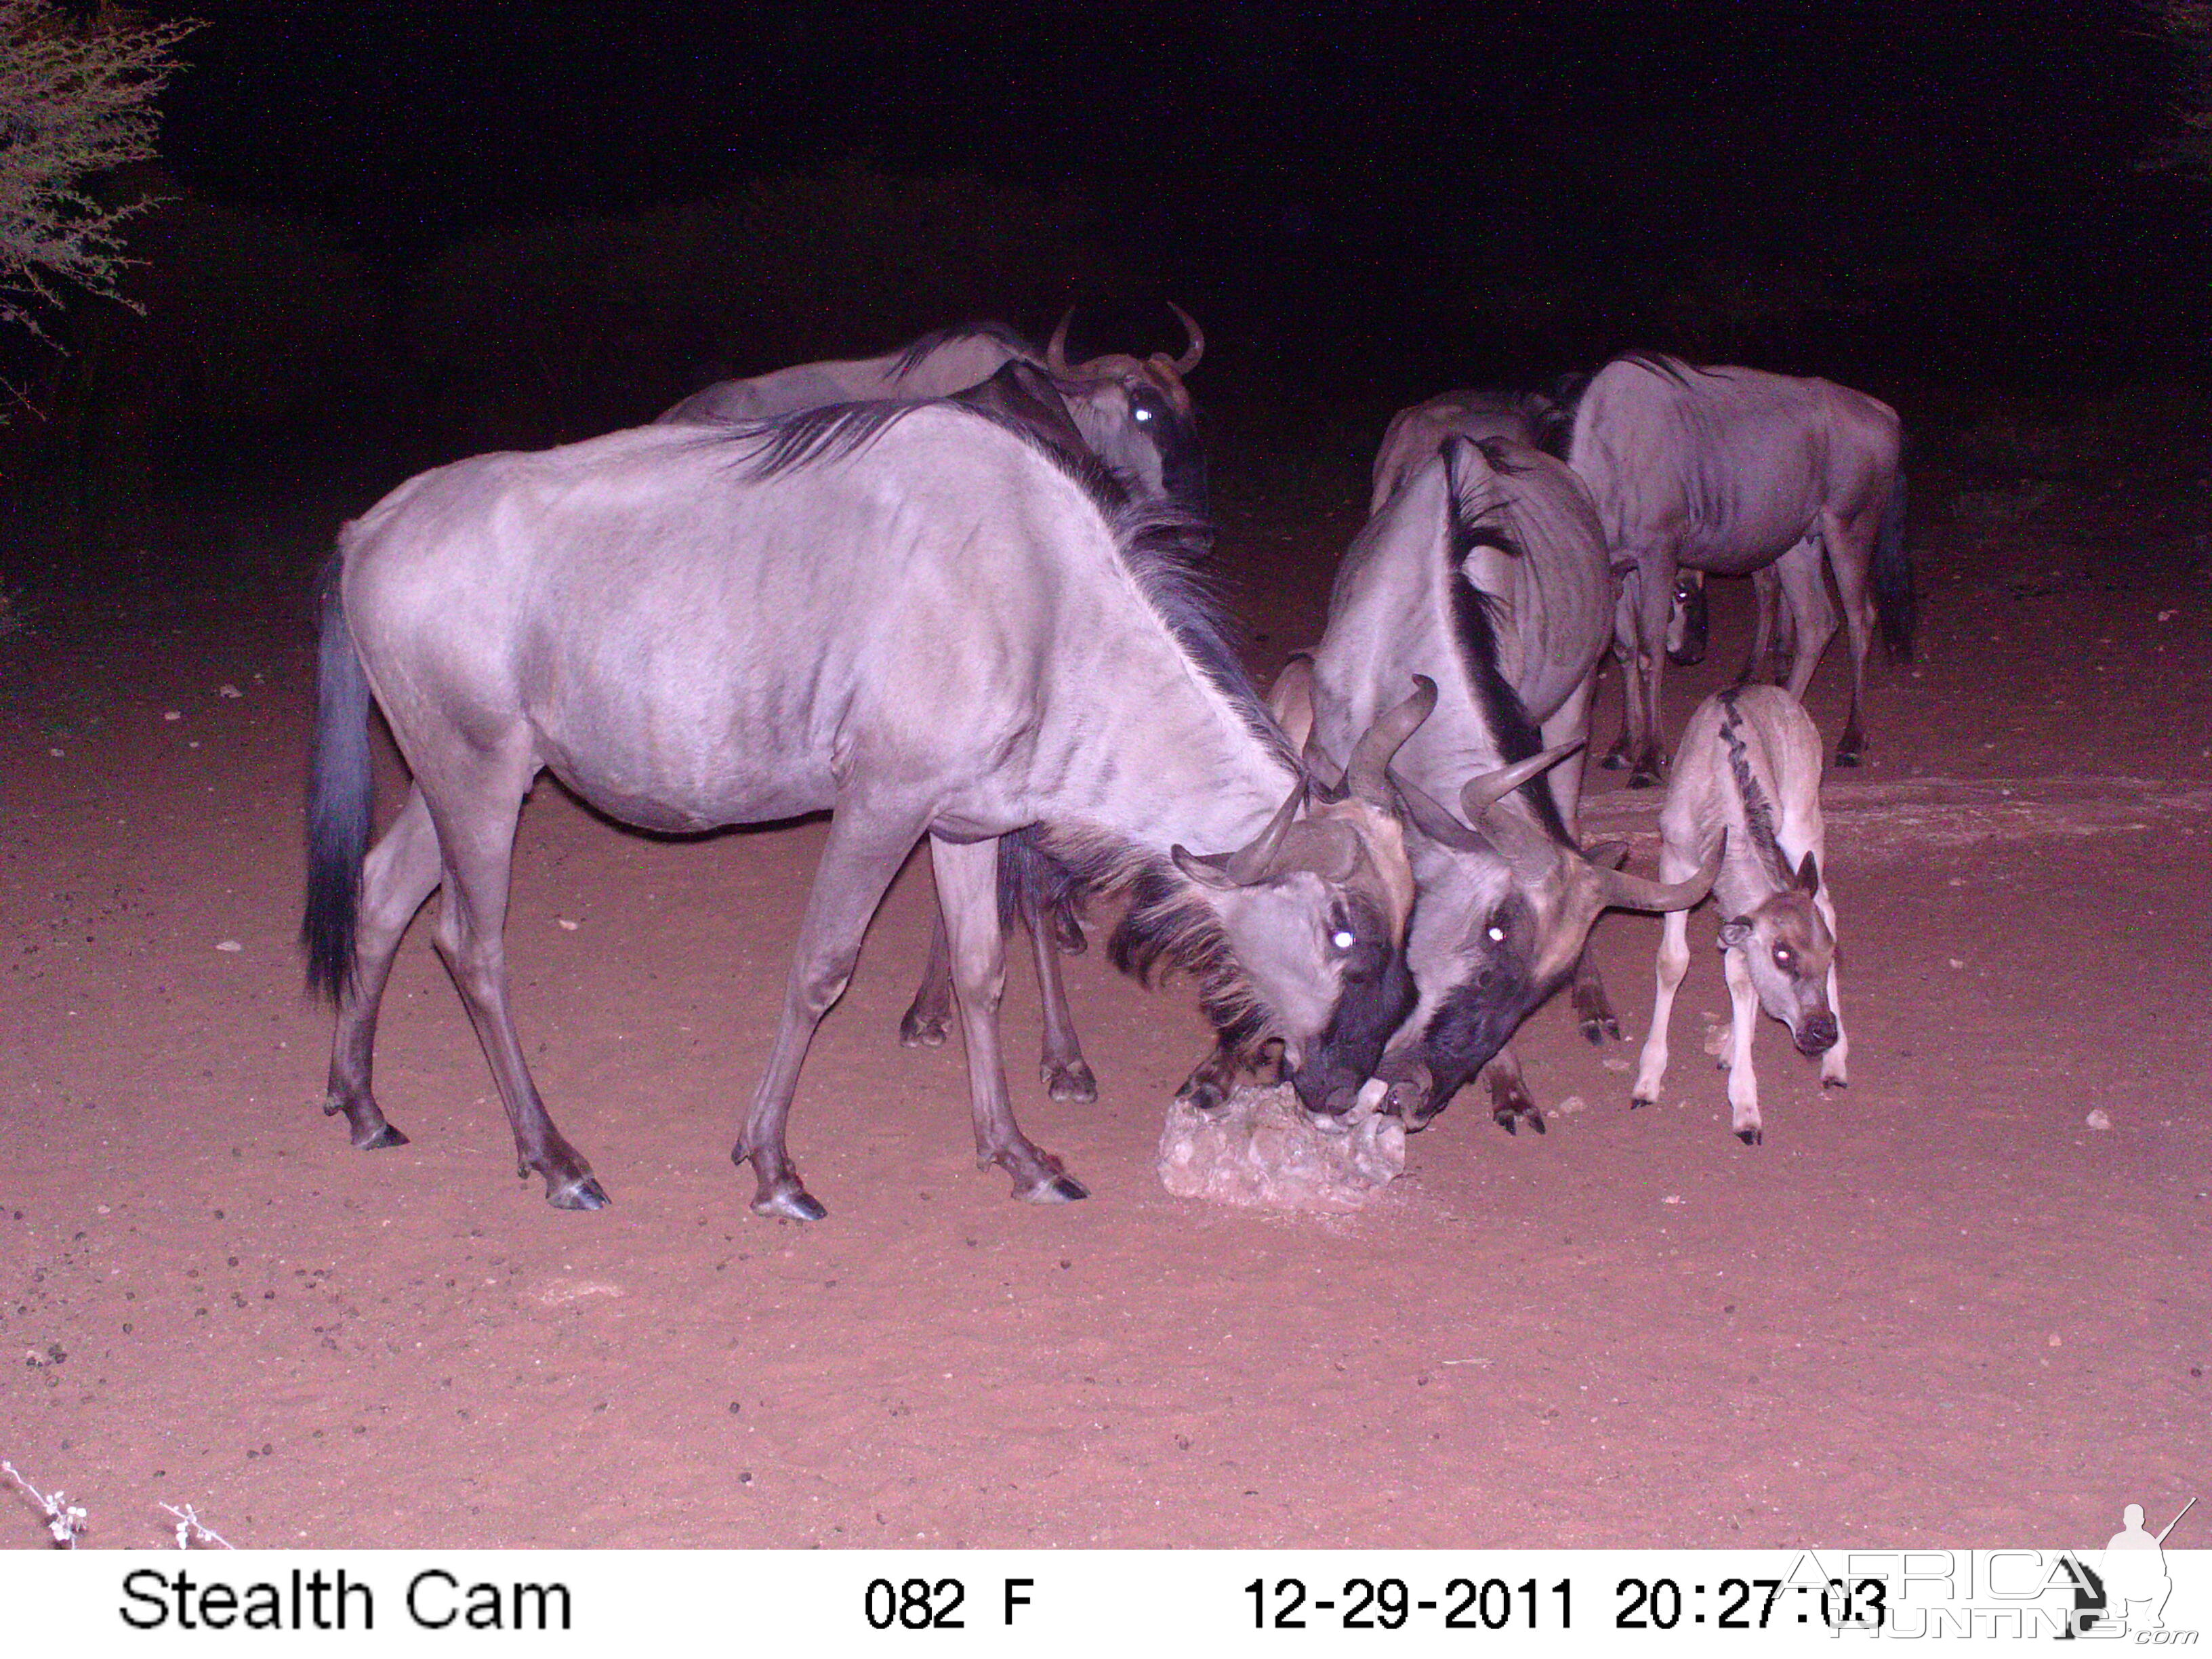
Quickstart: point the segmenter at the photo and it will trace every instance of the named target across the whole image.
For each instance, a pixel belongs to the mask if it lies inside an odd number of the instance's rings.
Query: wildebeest
[[[1787,1024],[1800,1053],[1820,1056],[1822,1085],[1840,1087],[1847,1082],[1848,1042],[1841,1023],[1836,969],[1836,915],[1825,872],[1824,827],[1819,797],[1822,744],[1810,718],[1785,690],[1768,685],[1726,690],[1702,703],[1685,730],[1662,816],[1662,874],[1680,874],[1726,845],[1712,892],[1723,919],[1719,935],[1732,1009],[1729,1091],[1734,1131],[1748,1145],[1764,1138],[1752,1063],[1753,1035],[1759,1008]],[[1668,915],[1657,959],[1654,1011],[1633,1090],[1634,1106],[1656,1103],[1668,1058],[1668,1033],[1674,997],[1689,963],[1686,911]]]
[[[1437,684],[1437,709],[1402,749],[1394,769],[1414,809],[1408,847],[1420,896],[1408,948],[1420,1000],[1387,1059],[1393,1103],[1413,1124],[1424,1123],[1499,1053],[1516,1026],[1574,972],[1591,926],[1604,907],[1663,909],[1696,902],[1712,872],[1668,886],[1622,875],[1609,866],[1621,848],[1586,859],[1574,844],[1579,749],[1587,732],[1590,683],[1605,646],[1611,606],[1602,538],[1586,492],[1563,463],[1512,441],[1452,438],[1403,482],[1346,550],[1332,590],[1327,629],[1311,659],[1312,738],[1334,754],[1374,720],[1409,672]],[[1509,1054],[1492,1071],[1493,1115],[1502,1125],[1542,1122]]]
[[[663,832],[832,812],[792,965],[776,1036],[733,1157],[754,1165],[757,1212],[808,1220],[822,1214],[787,1152],[787,1115],[812,1030],[847,985],[868,918],[915,843],[928,836],[960,993],[978,1159],[1008,1170],[1018,1197],[1045,1202],[1085,1193],[1014,1121],[998,1050],[1004,941],[996,900],[997,836],[1042,823],[1051,851],[1099,884],[1132,887],[1123,956],[1194,964],[1214,1020],[1281,1041],[1300,1096],[1318,1110],[1348,1108],[1412,999],[1401,944],[1413,893],[1398,821],[1376,801],[1386,759],[1421,717],[1418,702],[1393,711],[1361,746],[1362,793],[1308,811],[1300,762],[1249,686],[1170,544],[1188,522],[1174,514],[1111,509],[1086,478],[1024,434],[969,408],[930,404],[854,405],[738,428],[648,427],[544,453],[483,455],[416,477],[346,529],[325,592],[305,921],[310,983],[339,1002],[325,1111],[344,1113],[357,1147],[398,1144],[370,1087],[375,1012],[401,933],[434,888],[446,889],[435,934],[489,1060],[524,1170],[538,1171],[556,1206],[599,1207],[605,1189],[545,1113],[508,1009],[502,934],[518,810],[542,768],[610,816]],[[407,803],[372,851],[371,698],[381,708],[414,779]]]
[[[1912,571],[1903,538],[1905,501],[1899,419],[1887,404],[1824,380],[1785,377],[1741,368],[1696,368],[1673,358],[1638,353],[1614,359],[1589,380],[1574,410],[1567,457],[1592,491],[1624,588],[1617,627],[1627,705],[1622,737],[1607,763],[1630,765],[1633,786],[1656,782],[1664,757],[1658,701],[1664,654],[1662,647],[1680,567],[1741,575],[1774,563],[1795,621],[1796,653],[1789,689],[1801,697],[1836,626],[1821,568],[1823,554],[1835,578],[1853,653],[1853,690],[1836,763],[1856,765],[1864,749],[1860,721],[1865,651],[1878,613],[1885,644],[1894,657],[1909,657],[1914,625]]]
[[[1531,448],[1549,450],[1565,416],[1560,404],[1541,394],[1493,389],[1463,389],[1443,393],[1398,411],[1389,424],[1373,467],[1370,517],[1376,514],[1409,473],[1429,462],[1444,441],[1455,436],[1474,441],[1506,439]]]
[[[1053,389],[1090,450],[1138,497],[1173,501],[1191,513],[1203,514],[1207,507],[1205,465],[1192,403],[1183,380],[1203,356],[1204,334],[1186,312],[1170,304],[1188,333],[1182,356],[1108,354],[1074,364],[1067,360],[1065,345],[1072,313],[1063,316],[1043,355],[1004,324],[981,323],[933,332],[881,357],[797,365],[749,379],[720,381],[681,400],[658,417],[658,423],[700,424],[762,419],[844,403],[944,398],[980,386],[1012,362],[1049,372]]]

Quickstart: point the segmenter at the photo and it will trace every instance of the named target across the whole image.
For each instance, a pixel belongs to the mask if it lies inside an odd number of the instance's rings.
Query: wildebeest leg
[[[1601,1045],[1608,1036],[1617,1042],[1623,1036],[1616,1013],[1612,1008],[1594,957],[1587,947],[1577,959],[1570,994],[1580,1032],[1592,1045]]]
[[[1787,690],[1800,703],[1837,626],[1834,608],[1829,598],[1820,540],[1808,537],[1783,555],[1775,566],[1794,623],[1795,647]]]
[[[434,940],[457,986],[489,1064],[514,1136],[520,1174],[540,1173],[550,1203],[563,1209],[597,1209],[609,1201],[586,1160],[555,1127],[531,1077],[510,1011],[503,936],[517,817],[536,767],[499,754],[480,759],[457,747],[458,752],[446,756],[459,775],[435,783],[422,778],[442,856],[444,892]]]
[[[1519,1061],[1510,1046],[1501,1048],[1485,1070],[1492,1094],[1492,1112],[1494,1121],[1509,1133],[1516,1133],[1518,1123],[1525,1121],[1536,1133],[1547,1133],[1546,1122],[1528,1090]]]
[[[1597,672],[1595,667],[1540,726],[1540,736],[1547,749],[1589,736],[1590,709],[1596,686]],[[1549,769],[1546,775],[1562,820],[1571,836],[1578,835],[1579,799],[1584,780],[1588,753],[1586,745]]]
[[[1823,1055],[1819,1078],[1824,1088],[1848,1086],[1848,1036],[1840,1008],[1837,960],[1832,956],[1826,984],[1828,1009],[1836,1020],[1837,1041]],[[1814,896],[1814,903],[1834,938],[1835,915],[1824,884],[1820,891]]]
[[[1640,582],[1638,573],[1632,568],[1623,574],[1621,588],[1616,599],[1613,655],[1621,676],[1623,689],[1622,727],[1615,743],[1599,763],[1607,770],[1626,769],[1638,744],[1643,728],[1640,700],[1643,690],[1636,622]]]
[[[373,1052],[380,1000],[399,942],[410,921],[441,878],[441,850],[420,789],[412,789],[400,813],[365,860],[359,899],[354,984],[338,1009],[324,1111],[327,1115],[342,1112],[349,1118],[350,1142],[358,1148],[374,1149],[406,1144],[408,1138],[388,1123],[372,1093]]]
[[[1656,558],[1647,557],[1642,567],[1636,615],[1638,659],[1642,671],[1644,726],[1635,748],[1629,784],[1632,788],[1651,787],[1658,782],[1666,756],[1662,735],[1661,691],[1666,658],[1662,647],[1676,567],[1671,547]]]
[[[1759,1012],[1756,991],[1741,950],[1723,949],[1723,965],[1730,997],[1732,1022],[1729,1045],[1728,1096],[1732,1109],[1732,1129],[1746,1145],[1760,1145],[1764,1137],[1752,1060],[1753,1038]]]
[[[1864,663],[1876,617],[1869,584],[1873,544],[1881,521],[1875,513],[1863,514],[1858,522],[1846,523],[1832,512],[1825,516],[1824,539],[1841,602],[1852,659],[1852,690],[1849,714],[1836,752],[1836,765],[1849,768],[1862,763],[1864,744],[1860,722]]]
[[[1639,1057],[1638,1069],[1632,1094],[1632,1109],[1657,1103],[1662,1077],[1669,1060],[1668,1036],[1673,1003],[1689,964],[1686,910],[1674,910],[1664,915],[1662,938],[1656,957],[1655,998],[1650,1028]],[[1668,879],[1663,859],[1662,879]]]
[[[1601,1045],[1608,1036],[1616,1042],[1623,1037],[1620,1024],[1605,990],[1595,960],[1586,942],[1584,949],[1577,957],[1570,995],[1581,1033],[1592,1045]],[[1616,870],[1626,864],[1628,850],[1625,843],[1613,843],[1619,852],[1609,860]],[[1602,848],[1595,854],[1597,862],[1607,861]]]
[[[1783,653],[1776,629],[1781,599],[1780,580],[1771,565],[1753,574],[1754,618],[1753,638],[1742,667],[1736,678],[1735,684],[1779,684],[1784,677],[1778,670]]]
[[[811,1039],[823,1014],[842,997],[850,977],[867,923],[927,825],[906,817],[889,818],[857,800],[842,800],[833,815],[796,943],[776,1034],[738,1141],[732,1152],[732,1162],[752,1164],[757,1186],[750,1208],[760,1215],[797,1220],[819,1220],[827,1212],[805,1188],[787,1148],[786,1133],[791,1103]],[[994,857],[995,842],[981,844]]]
[[[1096,1102],[1098,1095],[1095,1078],[1082,1054],[1067,1000],[1060,961],[1060,944],[1054,918],[1038,907],[1030,921],[1030,940],[1038,979],[1043,1031],[1040,1072],[1051,1099],[1082,1103]]]
[[[1087,1189],[1065,1172],[1060,1161],[1030,1141],[1020,1129],[1013,1114],[1003,1067],[998,1018],[1005,982],[1005,939],[997,905],[997,842],[961,844],[932,837],[931,854],[948,936],[969,1068],[978,1167],[1000,1166],[1013,1176],[1015,1196],[1033,1202],[1063,1201],[1087,1197]]]
[[[941,912],[934,919],[929,954],[921,983],[900,1024],[899,1042],[904,1046],[942,1047],[950,1029],[952,1005],[950,947]]]

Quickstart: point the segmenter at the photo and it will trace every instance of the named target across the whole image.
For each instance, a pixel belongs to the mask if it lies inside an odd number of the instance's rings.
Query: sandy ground
[[[600,1214],[558,1213],[512,1173],[509,1136],[460,1006],[417,924],[386,1001],[379,1094],[412,1145],[363,1155],[317,1112],[329,1019],[299,992],[297,836],[309,651],[300,577],[27,595],[1,641],[0,1455],[88,1506],[92,1546],[156,1545],[185,1502],[235,1543],[269,1546],[1534,1546],[2098,1543],[2129,1500],[2165,1516],[2205,1480],[2212,1335],[2208,879],[2212,735],[2202,689],[2212,619],[2201,521],[2172,503],[2062,494],[2030,512],[1920,493],[1921,660],[1874,672],[1869,766],[1828,791],[1853,1086],[1826,1101],[1776,1025],[1759,1038],[1766,1145],[1738,1146],[1700,1039],[1728,1006],[1702,915],[1662,1105],[1626,1110],[1658,924],[1616,915],[1596,944],[1632,1043],[1589,1048],[1558,1006],[1532,1021],[1522,1048],[1552,1133],[1510,1139],[1469,1097],[1412,1142],[1408,1176],[1356,1218],[1257,1216],[1168,1198],[1152,1170],[1165,1102],[1204,1039],[1186,986],[1148,995],[1088,957],[1069,975],[1101,1102],[1055,1106],[1017,1068],[1025,1126],[1093,1187],[1089,1203],[1032,1209],[971,1163],[959,1049],[908,1053],[892,1037],[927,939],[923,871],[908,868],[801,1079],[793,1146],[830,1218],[809,1227],[753,1218],[726,1152],[768,1036],[820,825],[674,842],[617,833],[544,785],[525,815],[509,939],[520,1025],[549,1102],[616,1200]],[[1352,465],[1262,513],[1232,494],[1224,526],[1256,670],[1309,638],[1361,483]],[[1734,670],[1747,627],[1741,584],[1720,585],[1710,661],[1670,679],[1671,724]],[[1653,869],[1655,799],[1601,774],[1589,811]],[[304,569],[325,528],[276,535],[270,565]],[[1811,699],[1831,737],[1841,714],[1838,650]],[[1018,970],[1008,1041],[1027,1054],[1034,994]],[[36,1516],[6,1502],[0,1544],[38,1547]]]

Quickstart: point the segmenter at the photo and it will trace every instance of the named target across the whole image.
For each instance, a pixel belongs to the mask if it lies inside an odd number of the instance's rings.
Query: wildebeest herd
[[[1716,893],[1735,1022],[1729,1091],[1739,1136],[1760,1137],[1749,1054],[1755,1000],[1838,1085],[1845,1076],[1819,803],[1820,743],[1797,701],[1835,625],[1823,567],[1833,574],[1854,654],[1854,696],[1837,763],[1859,758],[1858,675],[1872,628],[1908,652],[1914,623],[1895,415],[1832,383],[1631,354],[1558,396],[1449,392],[1394,420],[1376,465],[1372,515],[1340,564],[1322,637],[1261,695],[1238,662],[1207,586],[1206,473],[1185,377],[1203,353],[1198,326],[1182,313],[1184,354],[1067,360],[1066,320],[1042,354],[1003,326],[948,330],[877,359],[805,365],[696,392],[648,426],[543,453],[479,455],[411,478],[345,528],[324,585],[304,936],[310,982],[338,1005],[326,1105],[364,1149],[402,1144],[371,1090],[377,1006],[401,936],[434,889],[445,891],[434,934],[487,1054],[525,1171],[562,1208],[598,1208],[607,1194],[545,1111],[509,1010],[503,933],[518,811],[541,769],[620,821],[668,832],[831,813],[770,1053],[732,1157],[753,1167],[760,1214],[819,1218],[787,1146],[787,1118],[812,1032],[848,984],[866,925],[914,847],[928,839],[941,920],[902,1041],[941,1043],[957,1008],[979,1154],[1033,1202],[1081,1198],[1085,1189],[1016,1123],[997,1029],[1009,933],[1030,939],[1044,999],[1044,1081],[1057,1098],[1093,1097],[1056,962],[1100,896],[1123,900],[1109,954],[1126,971],[1188,970],[1218,1039],[1182,1090],[1206,1109],[1255,1070],[1285,1078],[1316,1126],[1381,1109],[1422,1127],[1486,1067],[1498,1122],[1544,1127],[1506,1045],[1522,1019],[1566,982],[1592,1039],[1620,1030],[1583,946],[1605,908],[1666,912],[1656,1011],[1634,1099],[1656,1099],[1689,908]],[[1661,774],[1660,660],[1697,647],[1703,594],[1680,571],[1777,574],[1762,589],[1762,633],[1789,655],[1788,691],[1753,684],[1707,702],[1687,730],[1664,812],[1662,879],[1626,874],[1624,846],[1579,841],[1582,768],[1595,684],[1609,641],[1630,687],[1619,757],[1646,784]],[[371,702],[381,708],[413,780],[398,816],[372,847]]]

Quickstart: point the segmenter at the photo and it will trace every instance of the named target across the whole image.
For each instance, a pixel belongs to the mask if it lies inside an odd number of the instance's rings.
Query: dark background
[[[237,490],[343,474],[347,489],[380,489],[411,468],[482,447],[550,443],[642,420],[704,380],[817,356],[872,354],[930,327],[990,315],[1040,335],[1073,303],[1077,351],[1178,345],[1163,298],[1195,311],[1210,337],[1193,390],[1224,431],[1292,424],[1341,436],[1356,474],[1391,407],[1457,383],[1547,380],[1633,345],[1844,379],[1899,403],[1919,438],[1968,428],[2002,408],[2060,420],[2127,407],[2196,420],[2209,206],[2195,179],[2142,167],[2170,126],[2185,68],[2142,7],[2118,4],[915,7],[846,3],[637,8],[553,3],[296,4],[204,0],[147,12],[204,19],[165,99],[161,169],[111,186],[166,196],[134,238],[143,317],[88,301],[61,322],[69,356],[29,352],[16,366],[52,416],[9,428],[10,476],[64,482],[82,505],[150,491]]]

